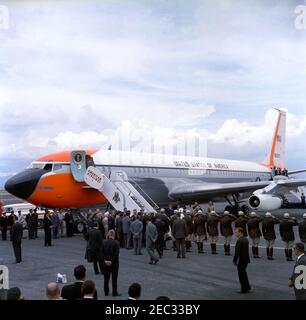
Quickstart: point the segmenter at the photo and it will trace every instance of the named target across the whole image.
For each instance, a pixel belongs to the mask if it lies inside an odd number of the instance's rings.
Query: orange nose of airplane
[[[33,193],[42,175],[43,175],[47,172],[46,171],[42,169],[30,168],[14,176],[8,180],[5,184],[5,190],[11,194],[17,197],[25,200],[29,198]]]

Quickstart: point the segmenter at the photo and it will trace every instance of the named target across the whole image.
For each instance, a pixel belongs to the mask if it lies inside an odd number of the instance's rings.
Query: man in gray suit
[[[185,259],[186,257],[185,238],[186,238],[188,234],[188,230],[186,222],[184,218],[184,214],[178,214],[178,218],[174,221],[173,226],[172,234],[176,241],[177,251],[177,258],[181,258]]]
[[[289,287],[294,287],[296,298],[296,300],[306,300],[306,263],[305,248],[303,243],[297,243],[295,246],[295,254],[297,258],[292,275],[289,280]]]
[[[130,229],[130,225],[131,223],[130,218],[130,214],[128,210],[123,217],[122,220],[122,229],[124,236],[124,244],[126,249],[130,249],[130,235],[131,237]]]
[[[142,255],[141,250],[142,242],[142,238],[143,224],[139,219],[139,215],[137,214],[134,221],[131,223],[130,230],[133,237],[134,253],[136,255]]]
[[[152,222],[151,218],[147,217],[146,220],[146,248],[148,253],[150,257],[150,261],[149,264],[156,264],[159,260],[155,254],[155,243],[157,239],[158,235],[157,229],[155,225]]]

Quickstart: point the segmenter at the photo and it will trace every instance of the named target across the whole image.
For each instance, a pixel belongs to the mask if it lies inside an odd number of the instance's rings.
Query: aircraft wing
[[[287,179],[285,180],[271,181],[249,182],[228,183],[218,184],[202,183],[204,184],[186,184],[176,187],[170,191],[169,195],[171,199],[178,200],[190,200],[194,199],[195,201],[206,200],[211,200],[217,198],[228,196],[233,194],[250,193],[257,191],[257,193],[274,194],[283,194],[295,189],[301,186],[306,186],[306,180],[292,179]]]
[[[306,169],[301,169],[297,170],[292,170],[288,172],[288,175],[290,175],[302,173],[306,172]]]
[[[170,191],[169,195],[171,199],[178,200],[190,200],[195,199],[195,201],[206,200],[210,200],[216,198],[228,196],[228,195],[244,193],[248,192],[252,193],[256,190],[264,188],[268,186],[272,181],[260,181],[258,182],[249,182],[227,183],[223,183],[217,184],[213,183],[193,184],[186,184],[176,187]]]
[[[298,188],[306,185],[306,180],[304,179],[286,179],[282,180],[279,180],[271,182],[271,184],[262,190],[259,191],[259,193],[272,194],[276,194],[281,195],[290,191],[294,190]]]

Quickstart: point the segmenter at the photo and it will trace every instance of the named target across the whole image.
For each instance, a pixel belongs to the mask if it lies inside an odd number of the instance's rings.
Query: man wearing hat
[[[220,220],[220,216],[214,211],[211,211],[211,212],[207,220],[207,230],[210,237],[211,251],[213,255],[217,254],[216,245],[218,238],[219,235],[218,226]]]
[[[289,287],[294,287],[295,292],[296,300],[306,300],[306,294],[305,281],[306,273],[305,275],[306,264],[305,247],[303,243],[297,243],[294,248],[297,258],[292,275],[289,279]]]
[[[305,246],[306,242],[306,213],[304,214],[303,215],[303,220],[299,225],[299,236],[301,240],[304,244]]]
[[[236,221],[235,222],[235,228],[241,228],[243,229],[244,237],[246,237],[248,236],[247,231],[247,227],[248,217],[243,213],[245,212],[239,211],[238,213],[238,217]]]
[[[284,213],[284,218],[280,224],[280,234],[282,239],[285,244],[285,254],[287,261],[293,261],[292,256],[292,251],[294,244],[295,237],[293,227],[298,225],[298,223],[296,219],[295,218],[291,218],[289,213]]]
[[[233,234],[232,222],[236,220],[236,218],[233,214],[232,216],[228,211],[225,211],[223,216],[220,221],[220,228],[221,234],[224,238],[224,249],[225,255],[230,256],[230,247],[231,241]]]
[[[252,248],[253,258],[257,259],[260,258],[259,253],[259,248],[258,248],[260,241],[260,237],[262,236],[261,231],[259,226],[262,220],[262,218],[258,216],[255,212],[250,213],[250,217],[247,224],[249,236],[252,242]]]
[[[186,238],[186,252],[191,252],[192,242],[192,236],[194,231],[193,230],[193,221],[190,210],[186,210],[185,220],[187,225],[188,234]]]
[[[195,216],[194,219],[194,234],[195,236],[199,254],[203,254],[204,253],[203,246],[203,242],[205,238],[206,234],[206,222],[207,218],[206,217],[203,213],[202,210],[199,210]]]
[[[280,220],[279,220],[273,216],[270,212],[266,212],[264,220],[263,218],[262,227],[262,232],[263,236],[266,241],[266,252],[268,260],[273,260],[273,248],[276,237],[275,230],[275,225],[280,223]]]

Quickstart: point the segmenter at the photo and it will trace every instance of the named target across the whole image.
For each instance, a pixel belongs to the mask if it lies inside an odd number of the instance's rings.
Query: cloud
[[[260,159],[270,145],[275,119],[270,110],[263,119],[269,105],[288,108],[288,155],[290,163],[303,160],[301,155],[305,147],[305,87],[306,47],[305,36],[294,28],[294,5],[292,1],[274,2],[258,1],[248,4],[244,1],[195,1],[174,3],[162,1],[154,1],[154,6],[137,1],[113,2],[90,1],[84,1],[32,2],[26,5],[19,1],[8,3],[11,14],[10,29],[0,33],[0,159],[10,168],[9,160],[18,158],[26,162],[45,153],[68,148],[103,148],[117,143],[122,130],[127,126],[133,128],[132,148],[144,148],[151,140],[152,134],[157,144],[173,145],[177,140],[183,143],[185,136],[194,130],[207,130],[207,134],[202,133],[199,138],[202,142],[207,141],[209,154],[222,157]]]

